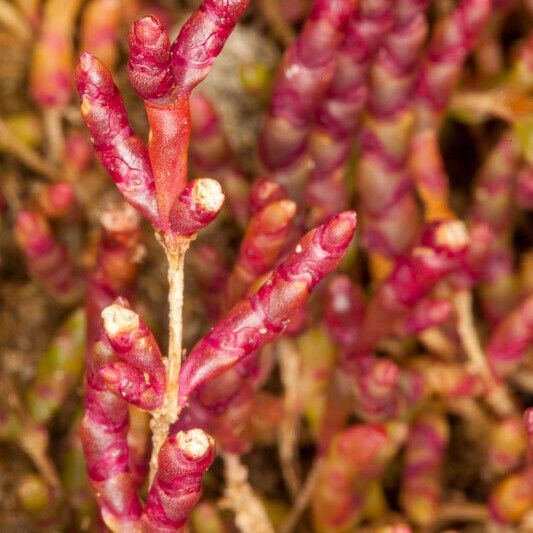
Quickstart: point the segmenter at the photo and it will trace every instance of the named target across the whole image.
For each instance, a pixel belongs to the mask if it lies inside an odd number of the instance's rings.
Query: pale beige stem
[[[300,358],[293,341],[289,339],[281,339],[278,343],[278,360],[284,391],[284,402],[283,417],[279,427],[278,436],[278,448],[283,476],[287,487],[294,500],[301,486],[300,471],[297,450],[299,430],[299,411],[298,407],[299,391]]]
[[[430,328],[418,334],[418,339],[425,348],[431,353],[448,360],[452,360],[456,358],[458,351],[456,345],[443,331],[436,327],[434,328]]]
[[[47,178],[55,181],[61,179],[61,174],[59,170],[49,163],[36,152],[20,141],[12,132],[6,123],[0,118],[0,151],[4,151],[12,155],[29,168],[39,174]]]
[[[14,3],[17,4],[19,9],[21,10],[25,17],[29,22],[36,22],[36,17],[38,16],[39,8],[42,0],[14,0]]]
[[[467,502],[446,502],[441,505],[436,522],[440,523],[453,522],[486,522],[490,517],[489,511],[487,505]]]
[[[511,382],[517,387],[523,391],[529,394],[533,394],[533,370],[521,368],[519,372],[514,373],[511,377]]]
[[[26,18],[11,4],[4,0],[0,0],[0,25],[4,26],[22,40],[27,41],[31,40],[32,34],[31,28]]]
[[[166,388],[162,407],[153,413],[151,425],[153,436],[153,448],[150,463],[149,483],[151,484],[155,476],[157,469],[159,451],[168,436],[170,426],[177,421],[179,414],[178,404],[179,386],[179,378],[182,354],[182,320],[184,281],[184,261],[186,252],[191,242],[191,238],[177,237],[170,241],[161,236],[160,240],[165,250],[169,265],[168,273],[169,287],[169,348],[166,363]]]
[[[502,415],[513,413],[514,408],[512,403],[503,384],[497,382],[492,373],[489,367],[476,330],[473,317],[472,304],[472,295],[471,291],[467,289],[455,291],[453,298],[453,303],[455,308],[457,319],[457,327],[462,346],[473,369],[482,379],[487,389],[487,399],[495,411]]]
[[[533,510],[531,510],[524,516],[518,527],[518,531],[521,533],[527,533],[533,531]]]
[[[29,415],[26,411],[13,385],[6,379],[2,379],[2,388],[6,394],[6,398],[9,405],[20,421],[22,427],[22,431],[19,444],[24,451],[30,458],[46,482],[54,489],[58,491],[62,490],[60,478],[54,465],[49,457],[47,452],[48,446],[48,434],[45,428],[37,426],[31,419]]]
[[[307,477],[305,482],[296,499],[289,515],[280,529],[279,533],[291,533],[297,525],[302,515],[308,506],[313,494],[320,475],[323,463],[321,459],[315,459],[314,463]]]
[[[55,108],[45,109],[43,113],[44,126],[46,134],[48,154],[49,158],[56,163],[59,162],[64,152],[64,148],[65,142],[62,121],[62,110]]]
[[[248,470],[240,461],[239,456],[231,454],[223,454],[225,469],[226,486],[224,494],[227,507],[233,511],[235,515],[235,522],[238,528],[241,533],[274,533],[274,529],[269,519],[263,504],[248,482]]]
[[[478,123],[494,117],[510,123],[514,122],[515,120],[529,116],[533,110],[533,99],[515,92],[496,89],[498,90],[481,92],[469,91],[457,93],[452,99],[451,104],[452,112],[469,117],[473,121]]]
[[[295,39],[296,35],[292,27],[287,22],[280,9],[279,0],[259,0],[258,5],[264,17],[268,23],[275,37],[285,46],[290,46]]]

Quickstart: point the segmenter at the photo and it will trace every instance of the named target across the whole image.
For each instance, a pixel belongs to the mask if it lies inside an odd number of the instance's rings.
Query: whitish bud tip
[[[202,429],[193,429],[185,432],[179,432],[177,436],[177,443],[180,449],[193,458],[198,459],[205,455],[209,450],[211,446],[211,439]]]
[[[442,224],[438,229],[436,235],[436,240],[438,245],[447,247],[453,250],[458,250],[465,247],[469,244],[469,237],[467,229],[465,225],[462,221],[450,221]]]
[[[118,304],[112,304],[104,309],[101,314],[103,321],[105,330],[108,336],[112,338],[120,334],[135,330],[139,327],[139,316],[133,311]]]
[[[195,179],[193,193],[195,201],[205,209],[210,212],[218,212],[222,206],[224,201],[224,194],[218,181],[208,178]]]

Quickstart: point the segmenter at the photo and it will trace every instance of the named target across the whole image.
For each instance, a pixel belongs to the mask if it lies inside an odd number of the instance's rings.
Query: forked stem
[[[166,368],[167,379],[163,404],[152,416],[151,426],[153,434],[153,448],[150,463],[149,483],[151,485],[157,471],[159,450],[167,438],[171,424],[176,422],[179,416],[178,400],[179,386],[179,380],[182,352],[182,333],[183,325],[182,320],[184,281],[184,261],[186,253],[192,238],[179,236],[175,237],[158,236],[167,256],[168,264],[169,296],[169,347]]]
[[[27,146],[14,135],[7,124],[0,118],[0,145],[3,151],[7,152],[12,155],[29,168],[38,174],[52,181],[59,180],[62,178],[61,172],[30,147]]]
[[[462,346],[469,361],[475,371],[483,381],[487,389],[487,400],[496,412],[503,415],[512,413],[514,409],[512,402],[505,389],[495,378],[488,364],[475,327],[473,315],[472,302],[472,292],[467,289],[457,290],[453,297],[453,302],[456,310],[457,318],[457,328]]]
[[[48,442],[48,434],[46,430],[37,426],[30,418],[22,403],[19,396],[11,382],[5,378],[1,380],[2,388],[7,392],[7,403],[20,420],[23,428],[20,440],[20,446],[33,462],[39,472],[50,487],[57,491],[62,492],[62,487],[60,479],[56,469],[47,452]]]
[[[287,518],[280,529],[280,533],[292,533],[309,504],[317,484],[322,467],[323,462],[320,458],[316,458],[300,491]]]

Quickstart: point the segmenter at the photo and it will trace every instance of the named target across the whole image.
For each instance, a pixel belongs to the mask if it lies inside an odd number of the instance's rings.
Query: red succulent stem
[[[99,372],[109,389],[119,397],[124,398],[127,402],[144,410],[152,410],[162,405],[165,385],[165,369],[159,348],[152,334],[143,319],[132,310],[125,298],[119,298],[111,305],[102,310],[103,328],[119,360],[100,367]]]
[[[417,95],[419,103],[419,123],[427,125],[434,124],[446,106],[460,76],[464,62],[467,56],[486,23],[491,11],[491,0],[463,0],[450,15],[440,20],[435,29],[422,66],[417,87]]]
[[[187,184],[188,166],[188,153],[191,127],[190,122],[190,111],[188,98],[179,98],[174,103],[162,105],[146,102],[146,112],[150,129],[148,140],[148,150],[153,173],[158,205],[160,228],[163,232],[170,233],[170,211]]]
[[[406,252],[414,241],[419,230],[419,215],[407,166],[407,159],[413,127],[413,114],[411,98],[419,68],[419,59],[428,28],[425,12],[428,2],[410,3],[410,10],[396,9],[394,24],[373,62],[369,76],[370,95],[367,114],[360,134],[361,154],[357,177],[363,211],[363,237],[374,258],[381,256],[390,257]]]
[[[249,203],[250,205],[250,212],[253,216],[256,214],[269,204],[282,199],[288,198],[286,189],[280,184],[272,180],[268,177],[262,177],[256,180],[255,180],[250,191]]]
[[[416,305],[409,316],[406,318],[405,327],[406,331],[410,334],[417,334],[425,330],[441,325],[451,318],[453,314],[453,307],[448,299],[440,298],[426,298]]]
[[[129,56],[128,65],[128,72],[131,85],[140,98],[150,103],[165,103],[175,87],[175,82],[170,65],[170,53],[171,43],[167,32],[159,20],[153,16],[146,16],[134,22],[130,28],[128,35]]]
[[[406,462],[403,478],[400,497],[402,505],[408,517],[418,525],[422,527],[430,525],[434,520],[440,503],[442,470],[449,434],[449,428],[446,420],[441,413],[430,411],[419,416],[410,429],[407,441]]]
[[[98,253],[95,266],[89,276],[85,301],[87,336],[86,340],[88,356],[100,332],[100,313],[117,298],[122,296],[132,303],[135,299],[138,263],[143,250],[139,243],[141,230],[139,217],[135,211],[126,204],[111,204],[104,209],[100,217],[101,233]]]
[[[400,397],[399,385],[400,369],[394,362],[386,358],[379,358],[372,355],[360,357],[356,360],[357,374],[354,387],[356,395],[355,410],[364,421],[380,421],[389,420],[400,414],[400,407],[399,403]]]
[[[207,226],[217,216],[221,209],[225,198],[219,182],[209,178],[202,178],[191,181],[181,193],[177,201],[173,205],[171,209],[171,220],[170,227],[173,234],[187,237],[191,237],[201,229]]]
[[[429,225],[419,242],[408,255],[397,258],[392,272],[379,288],[369,303],[367,308],[359,337],[354,352],[363,354],[373,351],[380,340],[387,336],[394,328],[395,321],[400,317],[410,314],[412,307],[421,301],[440,280],[459,269],[463,264],[469,242],[469,236],[463,223],[456,221],[445,221]]]
[[[16,218],[14,231],[16,239],[24,254],[29,270],[47,289],[52,295],[60,300],[70,300],[79,294],[80,284],[81,279],[77,273],[68,255],[66,248],[56,240],[48,223],[40,214],[28,211],[21,211]]]
[[[248,6],[249,0],[205,0],[184,24],[171,50],[171,64],[176,86],[176,92],[178,96],[189,96],[192,91],[207,75],[215,59],[219,54],[228,38],[234,29],[238,20]]]
[[[160,533],[180,533],[184,531],[185,524],[194,506],[200,499],[202,492],[201,481],[203,475],[212,463],[215,457],[215,447],[213,439],[200,429],[195,429],[185,432],[181,432],[168,438],[159,453],[158,462],[159,466],[156,476],[148,494],[146,505],[142,517],[143,531],[156,531]]]
[[[324,296],[324,323],[329,334],[332,339],[344,352],[348,352],[355,346],[364,315],[365,307],[365,300],[362,288],[344,275],[336,275],[328,284]]]
[[[296,204],[290,200],[284,199],[269,204],[252,217],[242,241],[239,253],[228,281],[227,290],[226,307],[231,308],[244,294],[253,283],[271,269],[287,242],[287,239],[293,218],[296,213]]]
[[[81,113],[92,139],[96,153],[109,174],[126,200],[151,222],[156,228],[160,226],[160,217],[158,211],[154,179],[147,149],[141,140],[130,127],[123,101],[108,69],[94,57],[87,53],[83,53],[76,71],[76,81],[81,100]]]
[[[119,48],[118,43],[120,32],[122,0],[91,0],[84,9],[81,24],[81,38],[80,49],[85,52],[89,52],[98,58],[107,67],[113,71],[118,57]]]
[[[292,315],[307,301],[314,286],[339,264],[345,253],[354,233],[356,221],[355,212],[345,212],[334,217],[328,222],[305,235],[298,243],[292,254],[276,269],[268,281],[253,296],[238,303],[193,349],[182,367],[179,390],[180,396],[179,404],[183,406],[194,391],[204,384],[231,368],[265,344],[278,337],[283,331]]]
[[[65,217],[73,208],[76,201],[74,188],[72,184],[68,182],[59,182],[54,184],[45,186],[39,189],[36,195],[36,202],[41,212],[49,219],[53,219]]]
[[[128,405],[122,396],[116,396],[108,387],[99,370],[108,364],[116,362],[118,358],[107,337],[102,331],[101,312],[122,294],[132,301],[135,294],[137,266],[139,256],[140,218],[130,206],[111,205],[101,215],[102,233],[96,265],[89,278],[86,299],[87,331],[86,340],[86,362],[87,366],[85,408],[81,434],[90,479],[97,495],[104,520],[111,529],[120,531],[135,530],[142,510],[136,492],[137,480],[130,471],[127,439],[128,425]]]
[[[285,54],[275,83],[270,107],[260,135],[259,144],[259,155],[264,166],[277,182],[291,181],[291,195],[299,193],[295,175],[301,174],[302,170],[298,169],[305,151],[307,140],[317,107],[329,84],[335,70],[335,55],[344,37],[345,26],[352,15],[356,4],[353,0],[315,0],[310,14],[301,33]]]
[[[500,322],[490,337],[486,349],[486,353],[489,365],[496,376],[504,378],[510,375],[517,369],[524,358],[528,348],[533,341],[533,295],[529,295],[516,309]]]
[[[217,247],[212,244],[202,244],[193,248],[189,254],[189,260],[193,266],[192,271],[192,275],[195,279],[199,289],[201,299],[205,309],[207,317],[211,321],[215,321],[219,318],[229,274],[224,258]]]
[[[359,124],[359,116],[369,96],[368,73],[374,56],[382,43],[382,38],[392,25],[393,5],[392,0],[384,0],[376,3],[359,2],[354,13],[347,26],[344,41],[338,51],[336,69],[325,96],[316,112],[316,124],[310,134],[309,149],[313,165],[306,184],[306,200],[310,205],[309,222],[311,226],[324,220],[344,207],[347,194],[344,176],[351,152],[355,132]]]
[[[404,423],[392,422],[387,424],[360,424],[349,427],[334,436],[327,452],[312,499],[312,509],[313,523],[317,531],[332,533],[340,533],[344,531],[353,531],[361,519],[369,484],[381,476],[386,466],[406,437],[407,429]]]
[[[104,333],[90,349],[86,380],[85,411],[80,427],[80,433],[90,481],[95,492],[104,521],[112,531],[136,531],[142,510],[136,491],[137,486],[129,467],[129,452],[127,443],[128,421],[128,405],[126,400],[110,391],[99,372],[100,368],[116,360],[116,354]]]

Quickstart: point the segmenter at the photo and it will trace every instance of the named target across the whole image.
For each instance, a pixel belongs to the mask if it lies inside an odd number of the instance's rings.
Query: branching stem
[[[291,533],[297,525],[302,515],[308,506],[317,484],[322,467],[323,461],[318,457],[314,462],[302,487],[286,520],[280,529],[280,533]]]
[[[508,414],[513,412],[513,405],[505,389],[501,384],[497,382],[488,364],[476,330],[473,317],[472,302],[472,291],[465,289],[457,291],[454,295],[453,302],[456,310],[457,318],[457,327],[461,343],[468,359],[476,373],[478,374],[485,384],[488,393],[487,398],[491,406],[500,414]]]
[[[32,149],[20,141],[11,131],[6,123],[0,118],[0,145],[2,149],[15,157],[29,168],[44,177],[53,181],[61,179],[61,171],[53,166],[40,155]]]
[[[19,419],[22,425],[22,433],[20,439],[20,446],[30,458],[48,485],[57,491],[62,492],[61,482],[55,466],[49,457],[47,452],[48,442],[48,434],[45,429],[39,427],[31,420],[29,415],[26,411],[13,385],[6,379],[2,379],[2,388],[6,391],[8,404]]]

